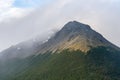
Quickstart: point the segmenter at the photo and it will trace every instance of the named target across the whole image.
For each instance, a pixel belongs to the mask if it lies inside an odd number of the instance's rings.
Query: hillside
[[[41,43],[41,41],[38,41],[33,44],[29,46],[22,46],[27,43],[27,42],[17,45],[14,47],[4,50],[6,51],[0,52],[3,54],[0,59],[0,80],[120,80],[120,48],[119,48],[104,38],[102,35],[95,31],[88,25],[74,21],[70,21],[72,22],[69,22],[59,31],[45,43]],[[20,47],[20,50],[16,49]]]
[[[119,80],[120,78],[120,52],[114,50],[114,49],[110,51],[107,49],[112,49],[110,48],[102,47],[98,47],[93,49],[92,48],[89,52],[88,51],[86,56],[85,53],[84,53],[78,50],[79,51],[71,51],[65,50],[58,54],[55,54],[51,55],[50,53],[37,56],[32,59],[31,64],[25,71],[18,74],[13,77],[16,77],[11,80]]]

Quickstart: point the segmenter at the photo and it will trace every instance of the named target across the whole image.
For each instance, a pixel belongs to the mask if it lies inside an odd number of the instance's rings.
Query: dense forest
[[[10,72],[7,73],[8,77],[4,77],[7,79],[5,80],[120,80],[120,52],[111,48],[107,47],[98,47],[92,49],[86,53],[84,53],[78,50],[77,51],[73,51],[65,50],[61,52],[57,53],[52,53],[52,54],[49,52],[44,54],[40,54],[37,56],[32,56],[24,60],[18,60],[14,62],[15,63],[10,66],[9,64],[6,65]],[[15,68],[12,68],[13,67]]]

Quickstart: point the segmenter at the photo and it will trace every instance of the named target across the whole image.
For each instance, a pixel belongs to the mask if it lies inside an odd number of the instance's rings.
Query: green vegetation
[[[14,74],[11,75],[8,80],[120,80],[120,52],[110,48],[102,47],[99,47],[92,49],[86,54],[80,51],[71,51],[65,50],[59,53],[50,54],[52,53],[41,54],[37,56],[32,56],[22,61],[19,61],[19,67],[17,66],[18,71],[16,70]],[[21,70],[19,70],[20,68]],[[21,62],[23,63],[20,63]],[[22,69],[21,68],[22,66]]]

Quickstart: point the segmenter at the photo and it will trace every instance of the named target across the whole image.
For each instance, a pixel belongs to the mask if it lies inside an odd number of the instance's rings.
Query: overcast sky
[[[0,51],[18,43],[22,41],[28,40],[34,37],[39,36],[42,38],[42,37],[47,36],[51,34],[62,27],[63,27],[63,25],[70,21],[76,20],[83,23],[88,24],[95,30],[100,33],[106,38],[113,43],[119,46],[120,46],[120,36],[119,38],[120,32],[120,0],[0,0]]]

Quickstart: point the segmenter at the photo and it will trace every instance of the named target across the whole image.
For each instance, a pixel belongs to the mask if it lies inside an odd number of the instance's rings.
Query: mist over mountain
[[[33,38],[29,40],[21,42],[22,43],[17,44],[12,46],[7,49],[3,50],[0,54],[0,60],[1,58],[5,60],[5,59],[20,58],[25,58],[31,55],[33,55],[34,52],[35,54],[38,49],[39,51],[38,47],[42,44],[46,42],[50,37],[45,36],[41,38],[42,37],[37,36],[36,38]]]
[[[120,80],[120,48],[116,46],[107,40],[100,34],[92,29],[89,25],[85,24],[75,21],[71,21],[66,24],[65,24],[63,28],[57,32],[56,33],[56,34],[50,37],[50,39],[44,41],[40,39],[33,41],[26,41],[14,46],[7,49],[0,53],[1,55],[2,53],[0,60],[0,79],[3,80]]]

